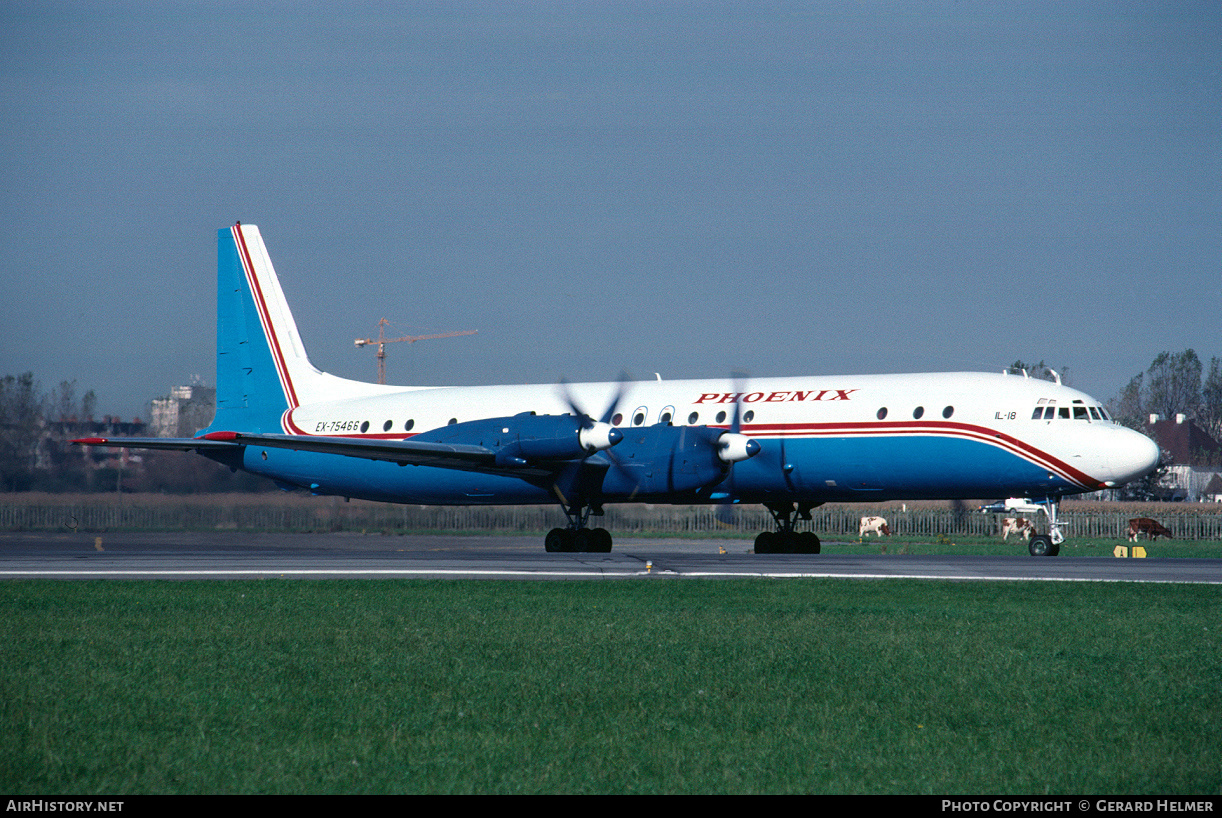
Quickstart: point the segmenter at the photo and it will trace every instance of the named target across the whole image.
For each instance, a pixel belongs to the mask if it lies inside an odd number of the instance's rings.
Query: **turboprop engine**
[[[558,461],[578,460],[612,447],[623,439],[622,433],[609,424],[571,415],[537,415],[527,412],[510,417],[485,419],[449,425],[417,435],[414,441],[457,444],[483,447],[494,452],[496,465],[510,467]]]
[[[760,451],[759,444],[746,436],[704,426],[674,426],[659,424],[654,426],[623,429],[623,439],[614,450],[604,455],[611,461],[601,485],[601,493],[604,498],[631,497],[638,499],[650,496],[689,492],[699,496],[700,490],[714,486],[723,481],[734,463],[752,457]]]

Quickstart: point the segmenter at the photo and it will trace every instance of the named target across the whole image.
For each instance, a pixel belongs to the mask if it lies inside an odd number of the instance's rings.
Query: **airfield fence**
[[[10,494],[0,496],[0,531],[165,531],[184,530],[409,532],[458,531],[537,533],[566,523],[559,506],[493,506],[485,507],[407,506],[332,498],[269,494],[183,495],[125,494],[101,495]],[[861,516],[883,515],[895,535],[934,537],[954,535],[1000,536],[1002,515],[978,513],[972,506],[928,503],[823,506],[813,509],[811,522],[798,521],[798,529],[811,529],[823,536],[857,536]],[[1062,504],[1060,518],[1068,537],[1126,538],[1129,519],[1140,516],[1156,519],[1183,540],[1222,540],[1222,506],[1215,504],[1130,504],[1095,502],[1069,502]],[[759,505],[735,507],[728,523],[716,506],[637,505],[607,506],[605,517],[592,517],[590,525],[601,525],[621,534],[684,535],[750,537],[772,526],[770,515]],[[1042,528],[1043,514],[1025,515]]]

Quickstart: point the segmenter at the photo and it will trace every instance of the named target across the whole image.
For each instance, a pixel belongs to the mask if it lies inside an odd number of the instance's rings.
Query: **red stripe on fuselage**
[[[1038,465],[1059,473],[1064,478],[1086,488],[1103,488],[1101,482],[1058,458],[1022,440],[990,428],[955,422],[933,421],[902,421],[889,423],[866,422],[790,424],[761,424],[742,427],[741,433],[757,438],[876,437],[923,435],[964,438],[997,446]]]
[[[1054,456],[1019,439],[989,428],[954,422],[908,422],[879,423],[862,422],[852,423],[766,424],[743,426],[740,433],[758,439],[813,439],[831,437],[872,437],[917,436],[954,437],[996,446],[1041,467],[1057,473],[1066,480],[1088,489],[1099,489],[1105,487],[1103,483]],[[410,439],[417,434],[387,433],[374,433],[335,435],[315,435],[292,425],[296,433],[308,436],[335,437],[355,439],[383,440]],[[292,422],[285,413],[286,425]],[[728,429],[725,425],[709,428]]]
[[[239,224],[231,228],[252,296],[272,355],[290,412],[297,407],[299,403],[289,372],[288,367],[267,306],[266,300],[254,269],[254,265]]]

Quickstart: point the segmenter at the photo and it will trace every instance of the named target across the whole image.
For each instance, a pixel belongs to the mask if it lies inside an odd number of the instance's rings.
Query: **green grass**
[[[594,582],[253,581],[245,582],[8,582],[1,584],[0,790],[12,793],[760,793],[1219,794],[1222,790],[1222,588],[1178,585],[656,579]]]

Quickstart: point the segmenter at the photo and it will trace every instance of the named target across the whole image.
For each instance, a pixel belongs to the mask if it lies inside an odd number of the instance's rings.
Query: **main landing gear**
[[[569,522],[568,528],[552,528],[545,537],[545,551],[550,552],[575,552],[608,553],[612,552],[613,540],[611,535],[606,529],[599,527],[591,529],[586,527],[590,514],[602,515],[602,509],[591,506],[578,506],[570,507],[562,505]]]
[[[764,503],[777,525],[777,531],[764,531],[755,538],[755,553],[760,554],[785,553],[808,554],[819,554],[821,550],[821,542],[814,532],[796,532],[793,527],[793,517],[795,508],[793,503]],[[813,506],[809,504],[804,504],[797,507],[797,519],[812,520],[810,511]]]

